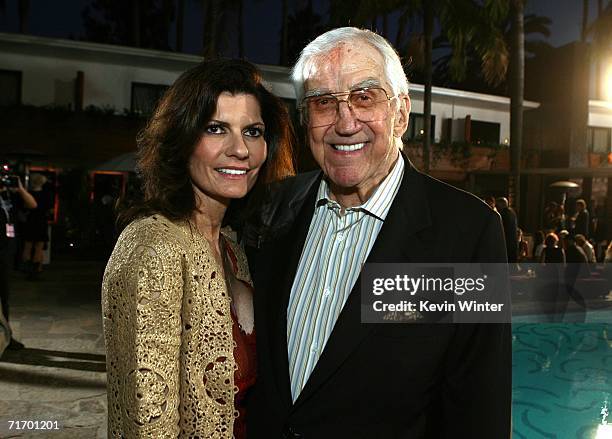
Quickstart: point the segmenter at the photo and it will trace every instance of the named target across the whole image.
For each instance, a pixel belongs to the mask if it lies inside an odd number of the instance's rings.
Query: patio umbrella
[[[550,188],[560,189],[562,192],[562,205],[565,209],[566,198],[567,200],[567,195],[570,190],[575,189],[580,187],[580,185],[574,182],[570,181],[557,181],[549,185]]]

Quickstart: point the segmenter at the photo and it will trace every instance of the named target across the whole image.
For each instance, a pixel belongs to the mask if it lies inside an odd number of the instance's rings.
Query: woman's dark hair
[[[159,213],[173,220],[188,219],[196,208],[196,201],[190,178],[189,160],[204,131],[205,125],[213,116],[216,111],[218,98],[222,92],[253,95],[259,103],[265,127],[264,137],[267,144],[267,159],[260,170],[258,181],[249,197],[252,203],[266,184],[294,174],[293,152],[294,134],[287,110],[283,102],[264,87],[258,69],[251,63],[241,60],[216,59],[205,61],[183,73],[162,97],[146,127],[138,136],[137,170],[141,179],[144,199],[119,215],[120,229],[138,217]]]

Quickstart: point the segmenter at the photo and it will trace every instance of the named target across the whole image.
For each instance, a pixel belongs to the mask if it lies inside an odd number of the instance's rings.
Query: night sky
[[[265,64],[277,64],[279,56],[278,42],[281,23],[281,8],[279,0],[244,0],[245,42],[245,57],[252,61]],[[92,0],[30,0],[30,12],[28,30],[31,34],[50,37],[82,39],[84,34],[81,12]],[[582,15],[582,0],[528,0],[525,12],[547,16],[552,20],[551,29],[552,34],[548,42],[556,47],[575,40],[579,38]],[[194,0],[186,0],[184,52],[198,54],[202,48],[202,2]],[[6,0],[6,11],[0,18],[0,32],[17,32],[18,27],[17,12],[17,0]],[[325,16],[328,6],[328,0],[314,0],[315,12]],[[168,41],[172,48],[175,43],[175,29],[172,25]],[[591,18],[594,18],[596,11],[596,0],[591,0]],[[224,55],[235,56],[234,48],[230,48]],[[230,34],[226,37],[231,41],[235,41],[236,37]],[[395,30],[391,18],[389,22],[391,32]],[[295,6],[300,4],[300,0],[289,3]]]

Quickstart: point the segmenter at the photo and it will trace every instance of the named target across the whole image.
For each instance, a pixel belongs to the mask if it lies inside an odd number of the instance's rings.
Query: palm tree
[[[140,0],[132,0],[131,4],[132,8],[132,16],[131,14],[132,21],[131,25],[132,33],[132,44],[136,47],[141,47],[141,15]]]
[[[217,54],[218,47],[217,23],[219,19],[219,4],[218,0],[203,0],[203,56],[206,58],[214,58]]]
[[[202,13],[203,15],[203,53],[204,57],[209,58],[215,57],[222,51],[224,42],[226,45],[228,41],[220,39],[232,34],[230,32],[225,32],[225,28],[236,28],[238,56],[240,57],[244,56],[244,26],[243,11],[244,9],[243,0],[200,0],[203,5]],[[234,15],[237,23],[227,23]]]
[[[27,33],[27,28],[30,6],[30,0],[18,0],[18,11],[19,25],[18,29],[19,33]],[[0,14],[4,15],[6,12],[6,0],[0,0]]]
[[[184,21],[185,5],[185,0],[178,0],[177,8],[176,23],[176,51],[181,52],[183,48]]]
[[[481,61],[481,69],[487,82],[495,83],[505,76],[508,64],[508,54],[501,30],[501,23],[508,10],[504,8],[506,0],[489,0],[482,5],[474,0],[445,0],[423,1],[413,0],[406,8],[406,13],[402,15],[406,21],[412,14],[421,17],[423,21],[423,44],[411,47],[423,48],[424,53],[416,56],[423,59],[424,87],[424,110],[423,161],[425,173],[429,171],[429,160],[431,145],[431,111],[433,72],[432,54],[433,50],[433,36],[436,16],[440,24],[441,31],[449,41],[451,50],[449,63],[451,76],[458,80],[465,78],[467,70],[467,52],[471,49],[476,53]]]
[[[466,67],[465,72],[472,72],[469,76],[464,75],[459,78],[460,84],[456,81],[456,75],[450,75],[450,62],[452,55],[452,47],[443,34],[434,40],[434,48],[442,48],[448,51],[448,54],[440,57],[434,62],[434,76],[440,84],[452,88],[461,86],[473,91],[496,94],[503,94],[508,93],[508,86],[505,76],[494,73],[502,71],[495,68],[483,70],[482,59],[472,46],[468,47],[465,56]],[[524,17],[525,55],[535,56],[552,47],[545,41],[540,39],[526,38],[531,35],[540,35],[546,37],[550,36],[550,30],[551,20],[546,17],[529,14]],[[512,35],[511,20],[509,15],[502,25],[503,37],[507,47],[511,47]]]
[[[288,4],[288,0],[282,0],[282,19],[281,30],[280,49],[279,64],[285,66],[290,62],[288,59],[288,21],[289,17]]]
[[[513,201],[514,206],[517,211],[520,207],[520,164],[522,145],[523,111],[524,87],[524,62],[525,58],[524,37],[524,0],[511,0],[512,35],[510,73],[511,107],[510,123],[511,155],[511,172],[512,180],[510,197]]]

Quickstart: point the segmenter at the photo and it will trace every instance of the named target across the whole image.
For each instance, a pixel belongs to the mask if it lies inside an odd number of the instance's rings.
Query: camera
[[[18,182],[19,178],[19,177],[15,175],[5,174],[0,174],[0,186],[3,186],[7,188],[17,188],[19,184]]]
[[[0,187],[13,188],[17,188],[19,185],[19,177],[12,172],[12,166],[8,163],[0,162]]]

